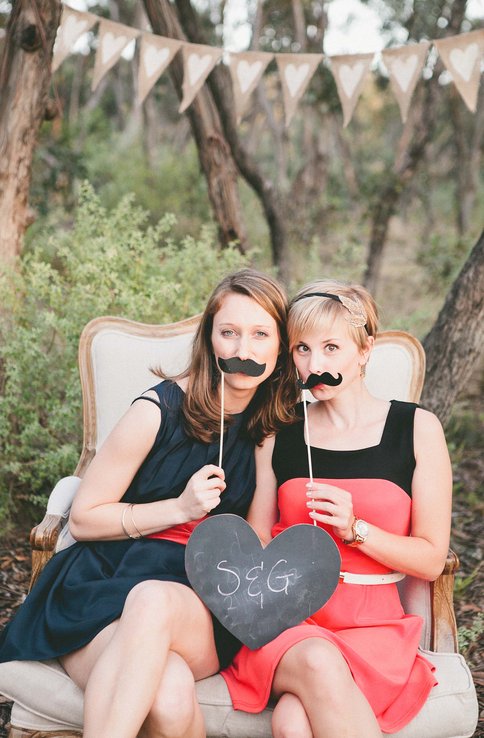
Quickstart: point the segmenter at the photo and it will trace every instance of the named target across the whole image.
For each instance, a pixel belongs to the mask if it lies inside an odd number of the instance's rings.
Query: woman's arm
[[[416,409],[414,428],[414,444],[416,463],[412,484],[412,519],[410,536],[401,536],[390,533],[368,522],[369,532],[367,540],[360,547],[364,553],[392,569],[428,580],[435,580],[443,570],[449,546],[451,515],[452,476],[448,450],[441,424],[435,415],[422,409]],[[351,495],[328,485],[314,485],[315,519],[334,526],[335,514],[339,527],[335,526],[335,533],[344,539],[351,539],[351,526],[353,518]],[[318,508],[326,512],[318,514]],[[320,503],[318,497],[325,500]]]
[[[254,528],[262,543],[266,546],[272,537],[272,527],[278,518],[277,493],[277,482],[272,466],[272,456],[275,440],[275,435],[266,438],[261,446],[256,448],[255,454],[256,464],[256,490],[247,517],[249,524]]]
[[[192,476],[182,494],[177,498],[136,505],[129,510],[127,503],[119,502],[152,447],[160,424],[160,408],[149,402],[139,401],[134,403],[117,424],[89,466],[76,495],[72,507],[69,522],[71,533],[77,540],[111,540],[128,538],[123,530],[122,519],[127,531],[134,537],[138,536],[136,529],[144,535],[168,528],[174,525],[201,518],[219,503],[221,493],[225,487],[223,471],[217,466],[207,465]]]

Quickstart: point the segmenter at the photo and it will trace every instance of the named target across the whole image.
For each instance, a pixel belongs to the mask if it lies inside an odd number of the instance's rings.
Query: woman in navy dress
[[[85,691],[84,738],[152,738],[156,736],[197,738],[205,735],[202,715],[196,699],[194,680],[209,676],[227,664],[241,645],[217,622],[189,586],[184,565],[185,544],[194,526],[208,514],[232,512],[245,517],[255,488],[254,446],[290,419],[296,393],[293,378],[287,377],[286,299],[279,285],[271,277],[246,269],[228,276],[216,287],[208,303],[195,336],[190,367],[184,375],[160,383],[136,400],[109,436],[85,474],[72,507],[69,524],[77,543],[54,556],[44,569],[30,594],[0,638],[0,661],[58,658],[70,677]],[[259,376],[238,371],[224,374],[225,432],[222,463],[219,467],[221,376],[218,360],[234,358],[253,361]]]

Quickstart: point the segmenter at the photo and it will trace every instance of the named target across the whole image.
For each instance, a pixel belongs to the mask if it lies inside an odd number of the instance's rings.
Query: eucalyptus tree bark
[[[241,175],[260,199],[269,229],[273,262],[278,268],[282,279],[287,282],[290,276],[283,202],[278,188],[274,182],[264,176],[256,162],[249,154],[239,138],[235,119],[232,88],[228,70],[222,65],[217,65],[209,76],[207,83],[212,94],[223,127],[223,131],[231,153]],[[190,41],[196,43],[205,43],[196,14],[188,0],[175,0],[181,23]]]
[[[52,51],[61,11],[61,0],[17,0],[13,5],[6,32],[0,64],[0,262],[14,263],[22,249],[25,231],[35,218],[28,202],[32,160],[40,127],[44,119],[53,117],[56,111],[48,96],[51,73],[51,63]]]
[[[454,402],[469,380],[484,347],[484,230],[450,290],[434,325],[423,341],[427,359],[427,367],[423,394],[421,400],[422,405],[434,412],[445,426],[447,422]]]
[[[454,87],[449,97],[449,110],[453,133],[452,140],[455,151],[456,186],[455,195],[457,228],[460,235],[465,234],[469,230],[479,185],[482,145],[484,133],[484,92],[481,88],[476,114],[472,116],[472,129],[465,125],[466,119],[470,115],[463,108],[459,93]]]
[[[402,145],[399,160],[392,170],[388,170],[384,176],[382,186],[372,211],[371,220],[371,228],[366,267],[363,282],[369,290],[375,293],[380,276],[383,254],[388,232],[390,219],[396,212],[401,195],[413,177],[424,156],[426,148],[432,137],[436,121],[436,107],[435,100],[438,84],[436,69],[433,78],[427,82],[423,102],[418,109],[418,114],[415,118],[415,127],[406,149]],[[453,0],[448,27],[441,33],[436,25],[434,38],[453,35],[459,32],[465,16],[467,0]],[[407,137],[410,123],[402,134],[402,138]],[[443,0],[440,4],[442,11],[446,3]],[[441,17],[438,12],[435,17]]]
[[[243,253],[247,247],[247,234],[243,219],[237,181],[237,169],[228,143],[225,137],[218,110],[208,89],[205,84],[186,111],[197,147],[200,163],[207,182],[209,197],[215,219],[218,225],[219,237],[222,246],[226,246],[235,240]],[[144,0],[144,6],[153,31],[157,34],[170,38],[186,40],[186,36],[174,11],[169,0]],[[182,99],[183,66],[181,55],[177,54],[171,64],[169,69],[178,97]]]

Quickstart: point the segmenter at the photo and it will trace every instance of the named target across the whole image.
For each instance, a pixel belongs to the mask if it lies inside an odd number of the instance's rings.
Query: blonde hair
[[[212,442],[220,433],[220,404],[218,390],[221,376],[214,359],[211,338],[214,316],[220,308],[224,297],[231,293],[246,295],[256,301],[276,321],[280,343],[276,366],[271,376],[259,385],[250,405],[251,412],[247,422],[247,433],[259,444],[265,436],[275,433],[279,427],[294,421],[294,407],[297,401],[298,392],[293,368],[288,360],[288,344],[286,324],[288,307],[287,298],[281,286],[272,277],[252,269],[247,268],[228,275],[217,285],[208,301],[194,338],[190,363],[187,371],[173,379],[189,376],[189,381],[182,408],[185,429],[188,435],[204,442]],[[230,414],[226,421],[230,424]]]
[[[320,279],[309,283],[302,287],[292,299],[289,307],[288,322],[287,326],[290,350],[292,350],[302,334],[329,327],[337,317],[343,317],[347,323],[349,334],[360,349],[365,349],[367,342],[368,336],[376,337],[378,326],[378,311],[375,301],[368,291],[361,285],[347,283],[329,279]],[[313,293],[326,293],[338,298],[320,296]]]

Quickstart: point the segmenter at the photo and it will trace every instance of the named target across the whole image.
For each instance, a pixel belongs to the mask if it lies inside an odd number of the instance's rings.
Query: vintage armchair
[[[133,398],[158,381],[149,370],[159,364],[169,375],[181,371],[187,364],[190,345],[200,317],[196,316],[180,322],[166,325],[148,325],[113,317],[100,317],[88,323],[82,333],[79,346],[79,364],[83,397],[84,440],[81,456],[74,475],[60,480],[51,494],[44,519],[31,533],[32,559],[32,583],[54,551],[69,545],[73,540],[66,525],[71,503],[83,474],[101,444]],[[439,684],[432,691],[424,707],[411,723],[396,735],[400,738],[465,738],[473,735],[477,720],[477,698],[469,668],[457,650],[456,625],[453,607],[453,583],[458,561],[454,553],[450,552],[442,575],[433,584],[407,576],[399,585],[402,602],[406,611],[419,614],[425,619],[420,647],[435,665]],[[43,662],[19,661],[0,664],[0,693],[13,702],[9,738],[77,738],[82,736],[82,718],[83,696],[56,660]],[[371,392],[382,398],[418,401],[422,388],[425,369],[425,357],[421,344],[409,334],[401,331],[386,331],[378,337],[368,367],[366,380]],[[271,707],[256,715],[233,710],[225,683],[221,676],[216,675],[197,682],[197,693],[206,721],[208,738],[271,738]]]

